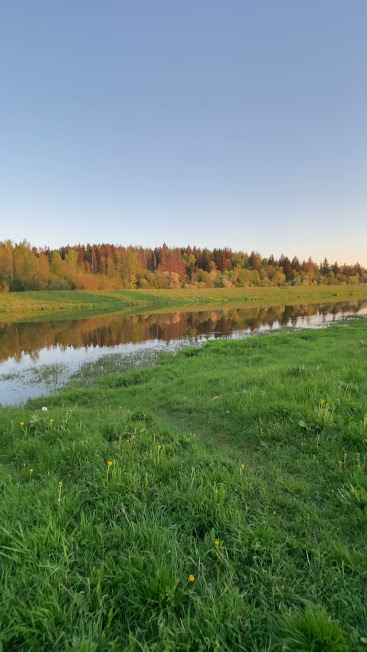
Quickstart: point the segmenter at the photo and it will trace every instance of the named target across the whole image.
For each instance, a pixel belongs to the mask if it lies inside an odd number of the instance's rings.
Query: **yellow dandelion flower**
[[[112,461],[108,461],[107,463],[109,467],[110,466],[112,465]]]
[[[244,464],[241,464],[241,468],[244,468]]]
[[[161,445],[158,445],[158,449],[161,449]]]
[[[320,403],[323,404],[325,403],[325,400],[321,399],[320,398]]]
[[[53,423],[53,419],[50,419],[50,423]]]
[[[219,542],[220,544],[219,540],[215,540],[214,544],[215,542],[215,546],[219,546]]]
[[[31,473],[33,473],[33,469],[32,468],[28,471]]]
[[[62,486],[63,484],[63,483],[61,480],[59,483],[59,486]]]
[[[195,577],[191,574],[189,576],[189,582],[193,582],[195,581]]]
[[[20,425],[23,426],[24,424],[24,422],[20,422]]]

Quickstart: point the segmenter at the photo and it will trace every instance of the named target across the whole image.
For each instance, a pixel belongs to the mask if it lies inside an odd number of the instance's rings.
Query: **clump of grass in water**
[[[82,364],[78,370],[71,377],[71,382],[76,382],[82,386],[91,386],[94,382],[96,378],[100,378],[112,373],[123,373],[137,368],[148,368],[155,365],[159,360],[161,356],[161,352],[153,349],[147,349],[125,354],[111,354],[102,356],[97,360],[93,362]]]
[[[30,385],[37,385],[41,383],[45,384],[45,388],[50,387],[57,388],[57,386],[62,385],[67,377],[67,364],[56,363],[54,364],[46,365],[42,365],[38,367],[34,367],[5,374],[0,374],[0,381],[4,382],[14,382],[19,381],[23,384]]]

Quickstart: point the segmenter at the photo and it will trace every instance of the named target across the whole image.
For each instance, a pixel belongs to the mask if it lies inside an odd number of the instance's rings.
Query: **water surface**
[[[116,314],[79,319],[12,323],[0,322],[0,404],[20,404],[29,398],[43,395],[54,391],[66,382],[76,372],[98,362],[99,368],[103,369],[102,357],[118,354],[123,366],[124,360],[135,366],[155,362],[161,350],[174,351],[185,345],[198,345],[207,340],[221,337],[238,338],[274,330],[325,327],[350,315],[367,315],[367,301],[320,303],[292,306],[280,305],[266,306],[211,308],[192,312],[186,311],[132,315]]]

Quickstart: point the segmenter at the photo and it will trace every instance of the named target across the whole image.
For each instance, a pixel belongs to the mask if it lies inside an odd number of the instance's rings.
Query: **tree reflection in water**
[[[265,326],[272,328],[275,324],[283,326],[295,326],[300,318],[348,313],[357,313],[367,306],[367,301],[353,301],[355,302],[321,303],[302,305],[281,305],[226,308],[218,310],[199,310],[190,312],[150,313],[135,315],[114,314],[66,321],[0,323],[0,362],[12,357],[19,362],[23,354],[27,354],[36,362],[40,350],[57,348],[64,351],[69,347],[76,349],[88,347],[114,347],[121,344],[138,343],[157,340],[167,342],[184,338],[194,338],[212,334],[215,338],[237,331],[253,331]]]

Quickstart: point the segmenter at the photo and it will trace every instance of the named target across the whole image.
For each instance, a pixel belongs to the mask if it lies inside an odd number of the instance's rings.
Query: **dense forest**
[[[179,288],[196,288],[337,284],[358,284],[367,282],[367,270],[357,263],[352,265],[329,264],[326,258],[319,265],[311,259],[300,261],[295,256],[292,260],[282,255],[277,261],[272,254],[269,258],[264,258],[258,253],[253,251],[249,254],[225,248],[212,250],[193,247],[169,248],[166,244],[156,249],[129,246],[125,247],[106,244],[69,246],[54,249],[33,247],[25,241],[18,244],[6,241],[0,243],[0,291],[51,290],[94,290],[152,288],[172,289]]]

